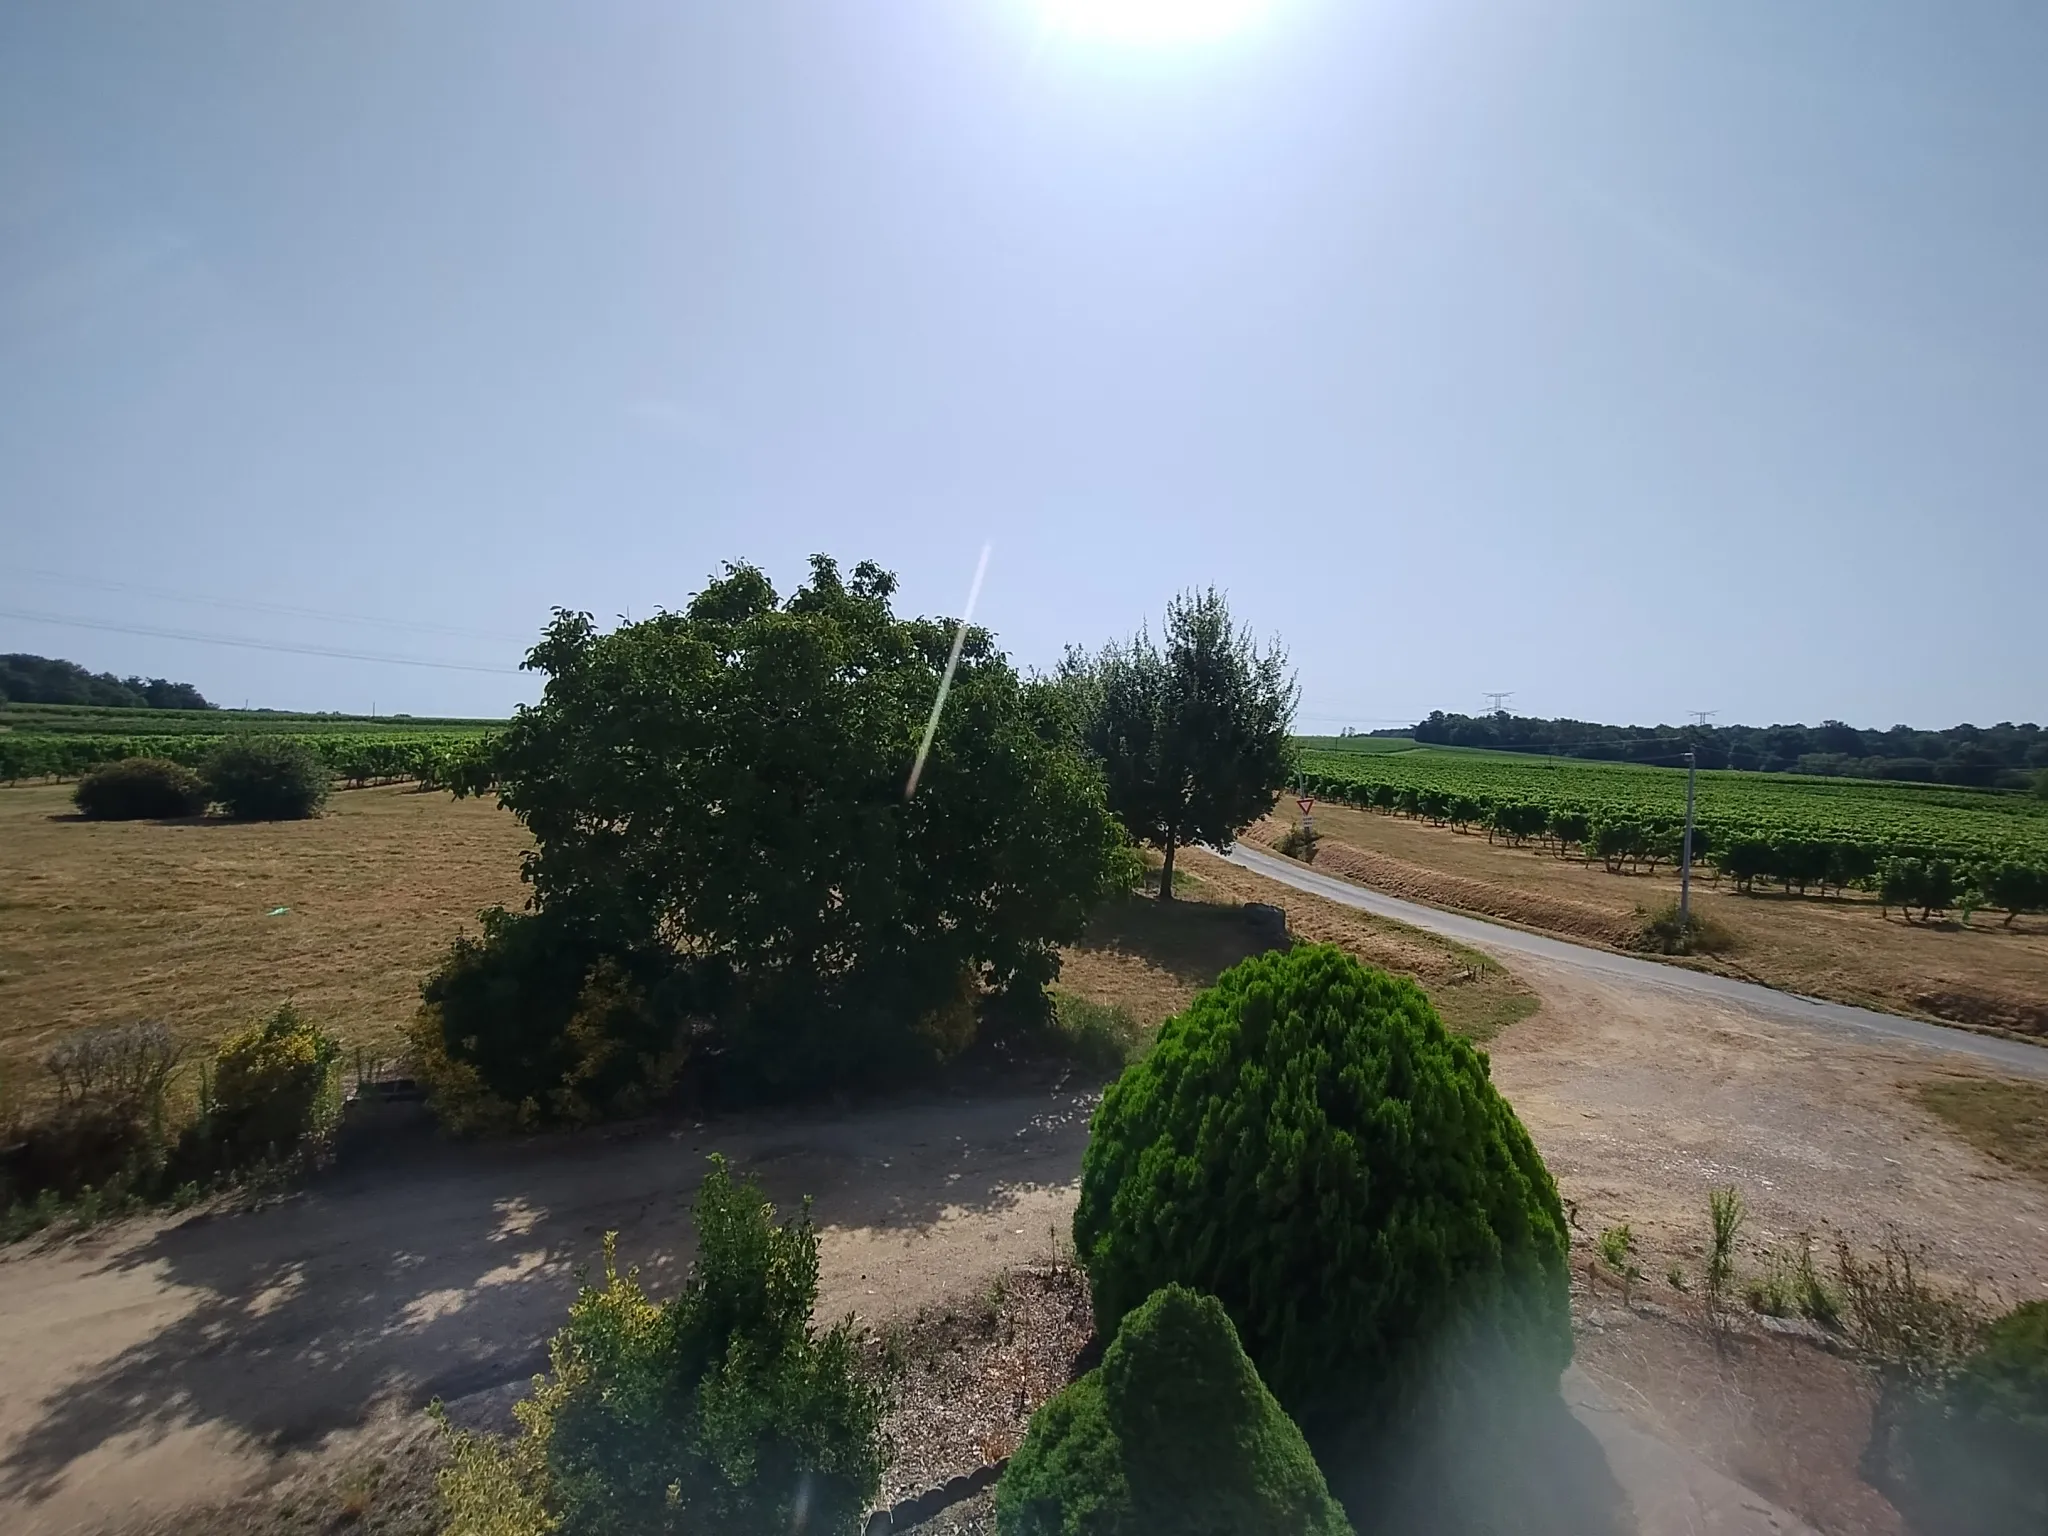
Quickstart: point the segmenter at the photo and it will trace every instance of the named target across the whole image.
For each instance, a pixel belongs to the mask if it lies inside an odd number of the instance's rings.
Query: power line
[[[1490,702],[1488,713],[1497,714],[1506,713],[1506,701],[1513,697],[1513,691],[1491,691],[1482,693]]]
[[[311,618],[326,621],[520,644],[528,644],[532,637],[489,632],[425,622],[381,618],[253,600],[222,598],[186,593],[155,586],[84,577],[42,569],[20,568],[23,575],[103,591],[152,596],[170,601],[242,611]]]
[[[501,675],[517,675],[520,669],[489,666],[280,642],[263,641],[165,628],[120,624],[0,607],[0,617],[26,621],[141,636],[264,651]]]

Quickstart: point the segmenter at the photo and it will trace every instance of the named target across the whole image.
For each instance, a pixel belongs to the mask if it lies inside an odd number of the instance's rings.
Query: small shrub
[[[2048,1302],[2034,1301],[2018,1308],[1985,1328],[1980,1346],[1937,1388],[1919,1400],[1904,1417],[1899,1442],[1903,1454],[1908,1501],[1927,1527],[1960,1536],[2003,1536],[2007,1533],[2048,1530]]]
[[[1734,1243],[1746,1213],[1739,1191],[1733,1186],[1709,1192],[1710,1247],[1705,1276],[1705,1301],[1710,1316],[1718,1317],[1734,1276]]]
[[[1076,1063],[1090,1070],[1111,1073],[1119,1072],[1142,1052],[1145,1037],[1142,1025],[1122,1006],[1100,1004],[1063,990],[1053,993],[1053,1027],[1061,1047]]]
[[[120,1191],[146,1181],[165,1159],[166,1097],[181,1054],[161,1023],[141,1022],[77,1031],[48,1052],[44,1064],[56,1087],[56,1101],[19,1128],[18,1144],[8,1162],[9,1198],[29,1201],[47,1192],[54,1198],[72,1200],[88,1189]]]
[[[286,1004],[267,1020],[224,1041],[215,1055],[206,1130],[232,1163],[245,1165],[261,1159],[282,1160],[317,1150],[328,1138],[338,1115],[340,1042]]]
[[[1642,1273],[1635,1260],[1638,1249],[1630,1225],[1622,1224],[1602,1230],[1596,1242],[1596,1249],[1602,1261],[1623,1283],[1625,1305],[1628,1299],[1633,1282],[1642,1278]]]
[[[1303,1438],[1258,1377],[1219,1301],[1177,1286],[1167,1286],[1126,1316],[1101,1363],[1040,1408],[997,1488],[997,1529],[1001,1536],[1338,1536],[1349,1531]]]
[[[131,758],[101,765],[83,776],[74,791],[74,804],[87,819],[121,820],[182,818],[204,814],[210,797],[197,771],[161,758]]]
[[[1695,909],[1690,914],[1689,921],[1681,922],[1677,902],[1674,900],[1655,910],[1639,910],[1635,947],[1649,952],[1676,956],[1725,953],[1737,947],[1736,936],[1725,924]]]
[[[1313,863],[1321,836],[1313,827],[1297,823],[1290,825],[1274,845],[1276,851],[1285,856],[1297,859],[1305,863]]]
[[[1689,1291],[1690,1284],[1689,1279],[1684,1267],[1675,1261],[1667,1266],[1665,1278],[1672,1288],[1681,1292]]]
[[[1548,1390],[1571,1355],[1565,1219],[1554,1184],[1521,1124],[1490,1083],[1485,1055],[1448,1032],[1420,989],[1323,944],[1244,960],[1163,1027],[1151,1052],[1110,1086],[1091,1126],[1074,1226],[1076,1252],[1089,1273],[1098,1329],[1111,1330],[1160,1285],[1182,1282],[1218,1296],[1262,1377],[1312,1441],[1403,1412],[1453,1373],[1450,1357],[1493,1373],[1492,1396],[1522,1379]]]
[[[544,914],[519,914],[496,908],[482,914],[483,938],[460,937],[422,987],[422,1006],[408,1031],[413,1067],[442,1121],[458,1132],[486,1132],[639,1113],[671,1086],[686,1057],[688,1043],[682,981],[673,969],[650,957],[606,955],[580,928]]]
[[[1836,1280],[1841,1315],[1856,1346],[1890,1380],[1916,1385],[1940,1379],[1977,1345],[1983,1313],[1975,1295],[1933,1282],[1926,1272],[1927,1250],[1909,1246],[1897,1231],[1888,1231],[1875,1258],[1860,1259],[1845,1239],[1837,1239]]]
[[[316,754],[302,743],[277,737],[251,735],[225,742],[208,757],[203,774],[209,794],[233,818],[248,820],[301,819],[315,815],[328,798],[331,775]]]
[[[780,1226],[752,1182],[733,1182],[715,1157],[695,1205],[698,1255],[677,1296],[662,1304],[646,1296],[634,1272],[620,1273],[608,1234],[602,1284],[584,1286],[550,1349],[550,1370],[516,1412],[522,1431],[507,1445],[453,1431],[450,1463],[439,1481],[452,1536],[652,1536],[705,1529],[741,1536],[782,1536],[794,1529],[851,1534],[879,1486],[884,1463],[882,1391],[860,1370],[851,1318],[821,1334],[809,1327],[818,1278],[817,1238],[806,1214]]]

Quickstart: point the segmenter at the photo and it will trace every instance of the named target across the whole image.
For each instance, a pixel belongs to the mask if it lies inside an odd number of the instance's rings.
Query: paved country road
[[[2048,1047],[1942,1026],[1850,1005],[1808,998],[1749,982],[1574,943],[1392,897],[1239,842],[1223,858],[1240,867],[1309,894],[1437,933],[1494,954],[1538,958],[1604,981],[1658,989],[1689,997],[1734,1005],[1774,1021],[1851,1034],[1967,1059],[2001,1070],[2048,1079]]]

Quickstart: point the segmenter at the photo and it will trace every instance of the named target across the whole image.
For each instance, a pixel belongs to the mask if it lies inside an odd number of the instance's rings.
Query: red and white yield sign
[[[1316,801],[1311,797],[1298,797],[1297,802],[1304,816],[1311,815]]]

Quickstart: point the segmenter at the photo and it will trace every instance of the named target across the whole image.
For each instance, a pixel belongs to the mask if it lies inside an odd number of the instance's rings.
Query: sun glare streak
[[[934,738],[937,726],[951,686],[983,581],[992,547],[985,543],[981,552],[961,619],[957,628],[932,712],[930,716],[906,786],[906,800],[913,797]]]

